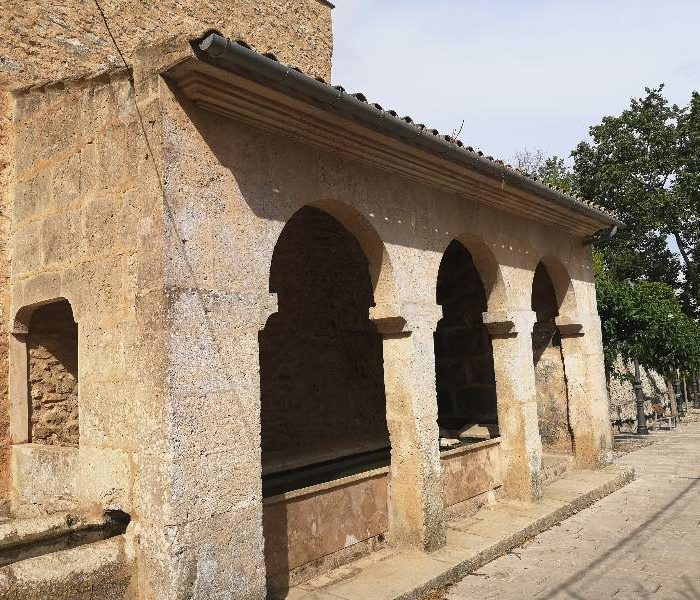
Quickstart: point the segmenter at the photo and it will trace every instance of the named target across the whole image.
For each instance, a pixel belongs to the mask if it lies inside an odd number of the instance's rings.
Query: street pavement
[[[685,422],[677,430],[653,432],[655,443],[617,459],[616,464],[634,467],[637,476],[635,481],[557,526],[541,534],[526,544],[469,575],[444,593],[446,600],[528,600],[596,600],[659,599],[700,600],[700,422]]]

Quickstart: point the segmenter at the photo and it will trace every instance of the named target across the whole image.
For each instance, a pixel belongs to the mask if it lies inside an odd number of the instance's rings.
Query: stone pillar
[[[439,306],[404,305],[392,307],[376,307],[371,310],[371,317],[383,339],[385,393],[387,404],[387,420],[391,444],[390,489],[390,540],[396,545],[408,545],[430,551],[440,548],[446,541],[439,446],[433,333],[440,316]]]
[[[10,408],[10,439],[12,444],[22,444],[30,441],[29,405],[28,374],[27,333],[10,333],[9,340],[9,386]]]
[[[592,416],[588,404],[591,397],[588,391],[589,382],[583,335],[583,325],[575,319],[567,316],[558,316],[555,320],[561,339],[561,348],[567,387],[569,424],[573,434],[573,448],[577,467],[587,469],[595,468],[598,460],[598,451],[595,439]]]
[[[497,394],[497,405],[499,429],[501,441],[502,476],[506,495],[512,498],[526,500],[536,499],[542,496],[541,470],[542,466],[542,445],[539,433],[532,345],[532,331],[536,318],[534,311],[490,311],[483,315],[484,322],[491,334]]]
[[[165,452],[165,529],[167,545],[160,549],[167,567],[165,583],[154,591],[152,583],[149,598],[175,600],[194,598],[262,599],[266,596],[263,526],[261,464],[260,397],[258,336],[269,315],[276,311],[276,297],[266,292],[213,292],[199,289],[174,290],[168,294],[168,323],[173,323],[169,331],[167,433]]]
[[[574,439],[574,453],[578,467],[591,469],[611,463],[613,438],[610,417],[610,407],[603,358],[602,336],[599,316],[588,316],[585,320],[567,315],[561,315],[555,319],[562,338],[562,352],[565,368],[569,401],[569,417]]]

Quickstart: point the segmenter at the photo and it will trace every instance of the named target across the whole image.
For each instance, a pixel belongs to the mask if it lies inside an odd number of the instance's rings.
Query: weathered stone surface
[[[454,502],[491,493],[500,483],[508,496],[529,500],[542,494],[542,453],[531,333],[536,317],[530,302],[537,263],[546,264],[563,320],[556,325],[577,341],[560,349],[568,388],[577,390],[570,412],[575,452],[600,465],[611,445],[590,250],[566,230],[511,214],[442,186],[369,163],[356,153],[319,149],[264,124],[259,126],[203,111],[186,100],[172,80],[157,73],[192,54],[183,37],[212,18],[232,28],[240,21],[255,39],[280,45],[282,57],[320,75],[326,58],[312,47],[326,35],[329,6],[315,1],[250,3],[241,0],[236,6],[126,3],[118,36],[134,69],[111,68],[95,76],[96,61],[110,61],[111,46],[98,43],[100,20],[87,4],[39,15],[33,8],[11,26],[41,19],[40,50],[55,77],[85,76],[19,90],[11,103],[10,196],[3,197],[7,221],[7,329],[11,331],[13,415],[12,508],[15,514],[44,514],[74,506],[121,509],[133,516],[138,558],[129,593],[145,600],[265,597],[265,555],[278,556],[289,529],[278,524],[291,515],[293,545],[285,557],[301,569],[319,559],[329,566],[368,550],[384,530],[389,544],[435,552],[446,543],[444,477],[440,459],[434,334],[442,315],[436,296],[441,261],[453,239],[465,247],[483,289],[469,312],[479,354],[460,350],[462,365],[471,369],[470,392],[483,385],[477,411],[501,432],[499,451],[489,450],[479,465],[449,469]],[[48,364],[47,342],[32,348],[31,315],[55,299],[66,299],[78,326],[78,430],[67,436],[77,447],[27,444],[28,391],[26,383]],[[390,444],[389,481],[346,488],[338,502],[325,500],[314,507],[326,533],[308,536],[305,510],[276,517],[274,531],[264,529],[263,472],[306,466]],[[20,78],[29,83],[39,67],[20,35],[3,42],[28,60],[18,61]],[[338,506],[353,516],[350,539],[342,539],[330,516]],[[177,39],[144,48],[157,18]],[[58,405],[56,388],[41,389],[39,407]],[[288,238],[289,228],[303,215],[310,216],[301,234]],[[392,153],[409,152],[420,165],[421,156],[396,142]],[[275,7],[293,21],[269,13]],[[104,3],[109,19],[116,5]]]
[[[68,303],[63,301],[46,305],[37,309],[31,317],[27,339],[29,382],[29,392],[32,404],[31,413],[31,441],[37,443],[78,446],[79,436],[78,413],[78,330]]]
[[[449,507],[500,487],[502,483],[500,474],[501,460],[499,449],[499,442],[481,442],[472,448],[468,447],[445,452],[441,456],[442,476],[441,478],[445,507]]]

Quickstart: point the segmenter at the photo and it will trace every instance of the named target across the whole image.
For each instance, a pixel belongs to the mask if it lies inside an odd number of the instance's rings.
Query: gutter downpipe
[[[611,238],[624,223],[584,203],[529,178],[514,172],[497,163],[461,148],[436,135],[426,135],[424,130],[399,118],[390,117],[386,112],[356,98],[341,89],[326,84],[216,33],[211,33],[202,40],[193,44],[197,57],[215,66],[234,71],[244,70],[256,80],[283,89],[279,91],[293,90],[315,105],[355,121],[364,126],[407,141],[432,153],[440,155],[498,181],[547,199],[579,214],[604,222],[611,226]]]

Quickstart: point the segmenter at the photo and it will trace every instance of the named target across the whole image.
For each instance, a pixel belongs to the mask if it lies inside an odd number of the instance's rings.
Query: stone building
[[[72,598],[89,580],[94,598],[263,598],[386,544],[413,546],[428,552],[444,544],[446,520],[502,495],[534,502],[540,496],[547,464],[560,461],[590,470],[610,461],[612,442],[589,238],[621,223],[590,203],[554,190],[471,148],[331,84],[331,5],[321,0],[101,1],[68,0],[52,7],[10,1],[2,16],[0,183],[2,205],[3,373],[0,496],[14,519],[107,510],[129,515],[127,533],[82,549],[110,548],[75,575],[67,561],[52,576],[52,598]],[[42,585],[13,565],[0,569],[0,591]]]

